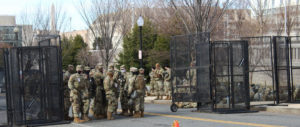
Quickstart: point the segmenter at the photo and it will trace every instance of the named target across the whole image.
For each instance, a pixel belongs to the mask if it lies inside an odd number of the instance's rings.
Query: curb
[[[292,114],[299,115],[300,113],[300,108],[289,108],[286,106],[252,106],[251,109],[253,111],[261,111],[268,112],[277,113]]]

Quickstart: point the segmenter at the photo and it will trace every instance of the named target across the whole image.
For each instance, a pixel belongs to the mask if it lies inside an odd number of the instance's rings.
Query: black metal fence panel
[[[276,90],[276,97],[277,103],[286,102],[290,102],[291,100],[291,90],[290,77],[289,58],[289,41],[287,37],[273,37],[274,44],[275,58],[275,65],[274,65],[276,70],[275,71]]]
[[[57,122],[63,121],[63,98],[61,69],[60,48],[55,46],[47,46],[45,47],[25,47],[6,49],[5,61],[6,63],[6,76],[7,74],[6,83],[8,89],[7,94],[9,102],[8,105],[8,122],[10,126],[19,125],[36,125]]]
[[[217,110],[225,109],[230,110],[238,110],[249,109],[249,99],[248,64],[248,48],[247,41],[222,41],[224,42],[218,41],[220,42],[213,42],[211,46],[212,52],[211,51],[212,57],[212,83],[214,104],[214,109]]]
[[[208,101],[210,97],[210,93],[209,89],[205,91],[200,88],[209,88],[209,73],[204,74],[205,72],[209,72],[209,33],[204,33],[202,34],[185,35],[177,36],[173,36],[171,43],[171,61],[173,80],[172,78],[173,87],[172,92],[173,90],[173,100],[177,102],[193,102]],[[197,80],[197,78],[201,78],[205,80]],[[206,63],[202,62],[206,59]],[[204,59],[197,59],[200,57]],[[197,72],[202,72],[201,74]]]
[[[0,49],[0,115],[1,117],[0,122],[0,126],[3,126],[7,125],[7,108],[6,104],[7,105],[6,93],[5,76],[4,61],[3,62],[4,58],[4,50],[2,49]]]
[[[174,36],[171,41],[171,58],[172,80],[172,88],[173,102],[198,102],[198,109],[223,110],[221,109],[230,110],[249,109],[249,102],[248,63],[248,48],[247,41],[237,41],[215,42],[209,42],[209,33],[203,33],[202,34]]]
[[[262,36],[260,37],[245,37],[241,39],[246,40],[247,40],[249,46],[248,51],[249,55],[249,73],[250,93],[250,97],[251,101],[263,101],[267,103],[268,104],[274,104],[275,102],[275,91],[274,74],[274,70],[273,66],[274,62],[274,54],[272,37],[270,36]]]
[[[300,37],[298,36],[291,36],[290,38],[289,36],[290,46],[290,61],[290,79],[292,96],[292,101],[299,102],[300,100],[300,78],[299,80],[300,74]]]

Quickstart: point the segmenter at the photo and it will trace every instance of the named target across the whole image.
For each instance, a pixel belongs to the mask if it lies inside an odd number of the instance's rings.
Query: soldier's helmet
[[[84,68],[85,71],[90,71],[90,67],[86,66]]]
[[[159,62],[158,64],[157,62],[155,66],[157,67],[155,68],[157,68],[161,67],[160,66]]]
[[[123,69],[125,69],[125,65],[121,65],[120,67],[121,71]]]
[[[138,69],[136,67],[132,67],[130,71],[133,72],[138,72]]]
[[[81,65],[77,65],[76,67],[76,71],[83,71],[83,66]]]
[[[100,63],[98,63],[95,67],[95,69],[102,69],[103,67],[104,66]]]
[[[114,66],[113,65],[109,65],[108,68],[108,70],[114,70]]]
[[[141,68],[138,70],[140,71],[138,72],[143,74],[144,73],[144,69],[142,68]]]
[[[70,64],[69,63],[68,68],[74,68],[74,66]]]

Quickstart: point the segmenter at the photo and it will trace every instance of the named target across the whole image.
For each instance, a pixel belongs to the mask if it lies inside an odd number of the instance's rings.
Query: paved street
[[[180,109],[175,113],[170,112],[169,105],[150,104],[146,104],[146,112],[145,118],[138,119],[125,117],[121,116],[117,116],[115,120],[111,121],[103,120],[95,120],[82,124],[76,124],[74,123],[62,125],[54,125],[60,127],[120,127],[124,126],[137,127],[171,127],[174,120],[178,120],[180,124],[180,127],[254,127],[277,127],[281,126],[294,127],[300,127],[300,116],[295,115],[281,114],[269,113],[265,112],[253,113],[228,114],[203,113],[191,112],[192,109]]]
[[[242,127],[278,127],[282,126],[291,127],[300,127],[300,116],[298,115],[283,114],[263,112],[253,113],[248,113],[226,114],[206,113],[190,112],[196,109],[179,109],[177,113],[170,112],[169,105],[155,104],[146,104],[145,106],[146,110],[145,117],[138,119],[120,116],[115,116],[116,120],[111,121],[105,120],[94,120],[81,124],[72,123],[68,124],[58,125],[53,125],[53,127],[120,127],[124,126],[139,127],[171,127],[174,120],[178,120],[180,124],[180,127]],[[0,96],[0,125],[6,122],[5,101],[4,96]]]

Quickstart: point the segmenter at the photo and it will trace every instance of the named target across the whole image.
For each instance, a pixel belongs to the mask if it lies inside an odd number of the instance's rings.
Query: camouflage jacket
[[[115,95],[115,94],[117,90],[117,88],[114,83],[113,79],[112,79],[108,76],[106,76],[104,80],[104,87],[106,95]]]
[[[84,90],[89,88],[87,78],[85,74],[81,74],[75,73],[76,74],[72,74],[70,77],[69,82],[68,80],[68,85],[69,89],[74,90],[74,89],[79,91]]]
[[[161,69],[155,69],[153,77],[155,78],[153,79],[157,81],[158,80],[163,80],[163,71],[164,73],[163,69],[159,68]]]

